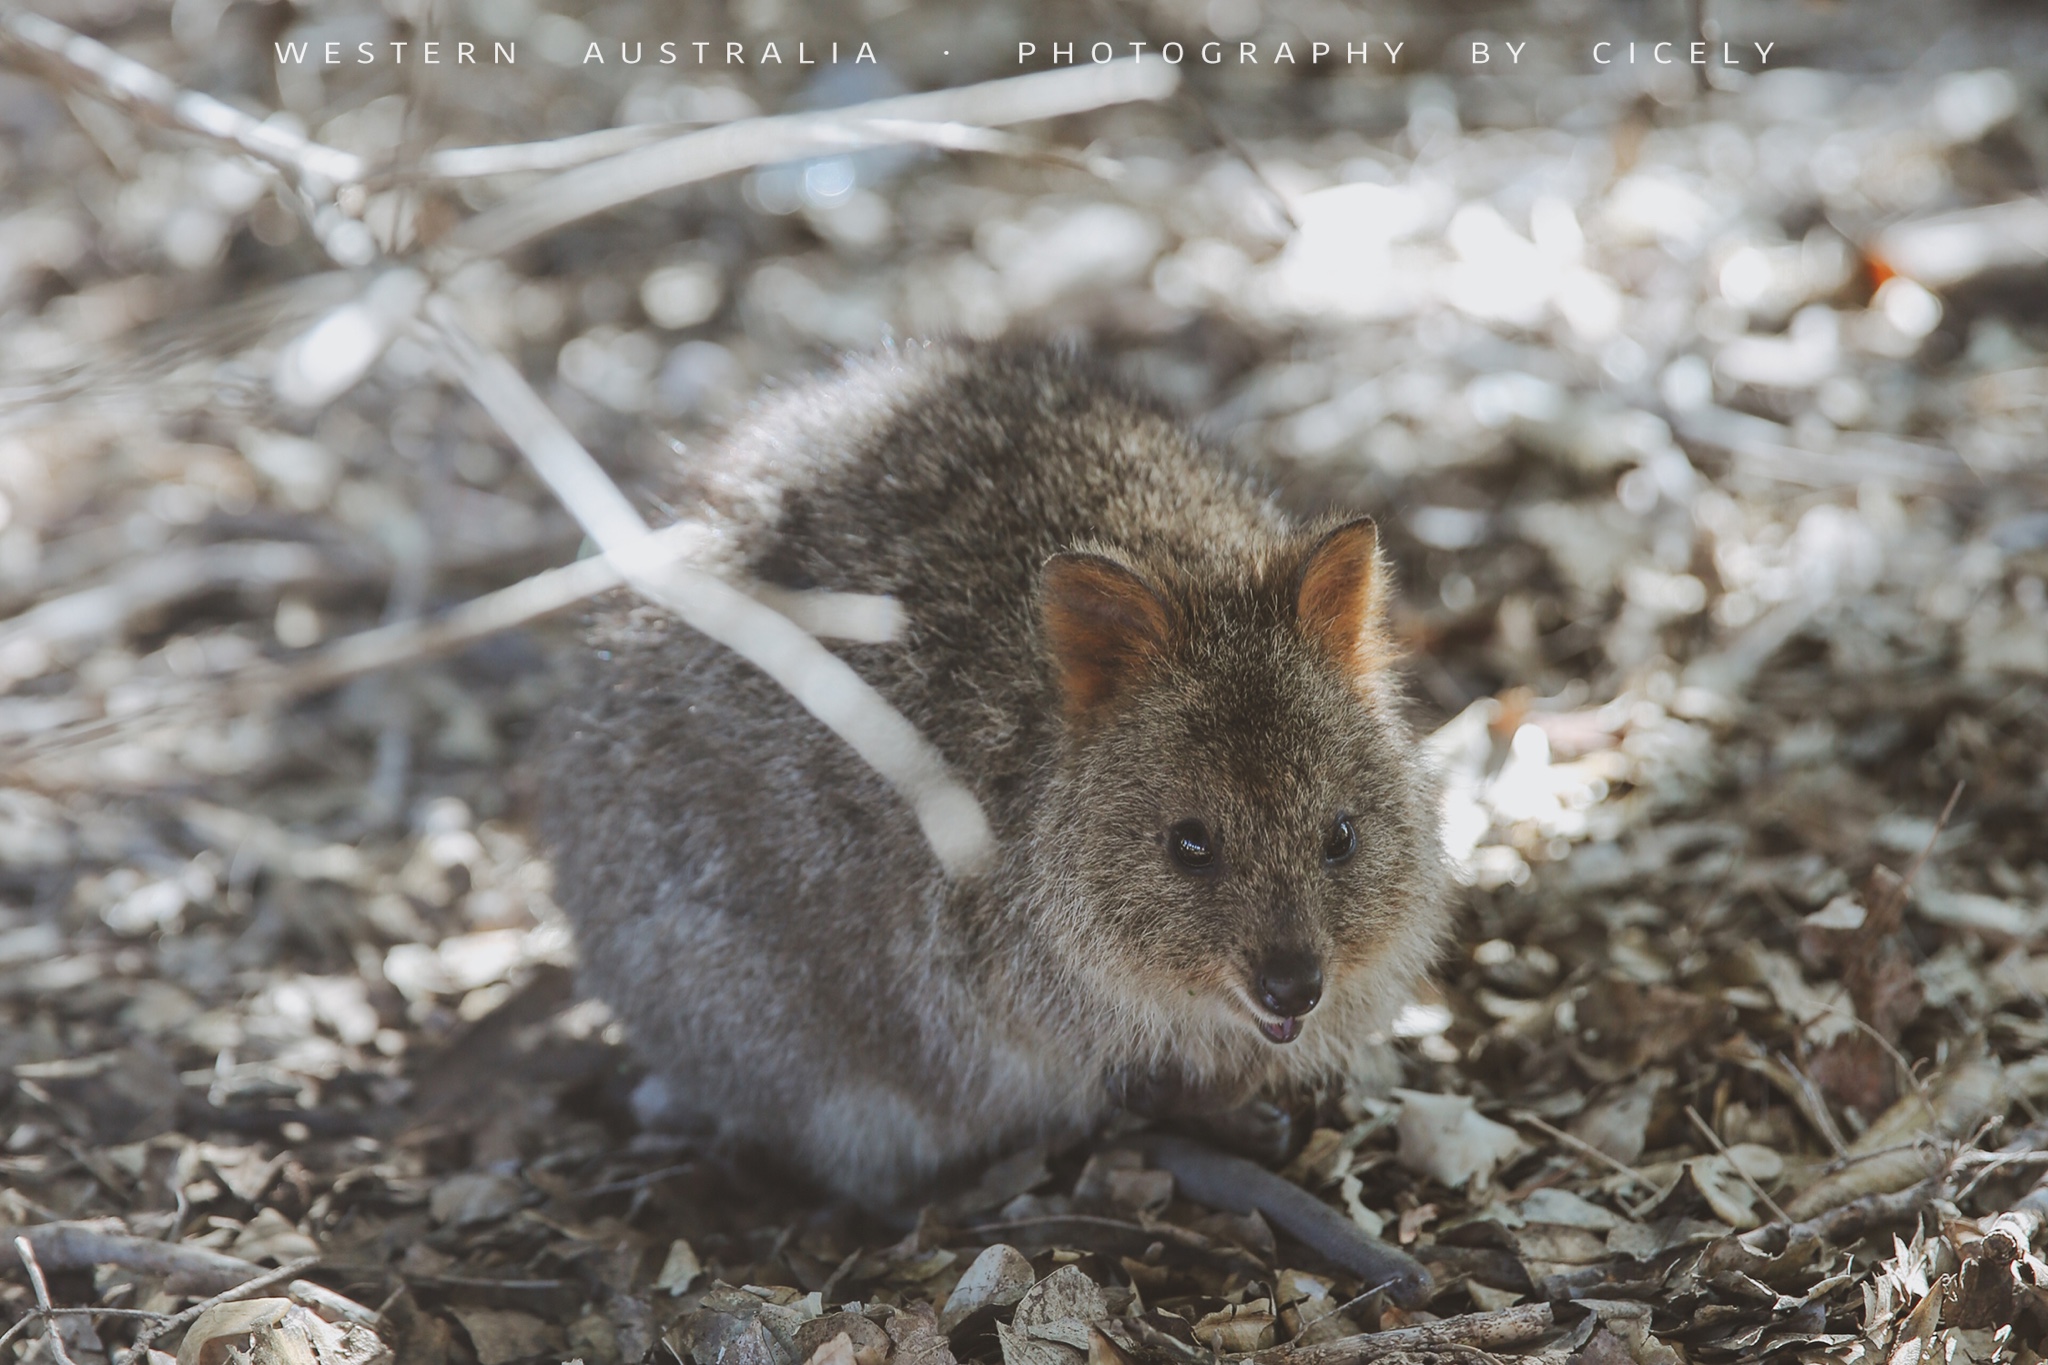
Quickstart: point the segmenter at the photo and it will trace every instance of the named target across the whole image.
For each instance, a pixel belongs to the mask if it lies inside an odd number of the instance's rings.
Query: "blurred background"
[[[1465,927],[1442,993],[1403,1022],[1409,1080],[1431,1090],[1567,1097],[1752,1033],[1797,1056],[1849,1137],[1900,1093],[1879,1041],[1927,1063],[2034,1056],[2048,1034],[2048,231],[2048,10],[2017,0],[1536,0],[1529,4],[1228,0],[1071,4],[737,0],[729,5],[425,0],[84,0],[31,7],[192,89],[384,169],[310,217],[300,193],[218,142],[152,126],[9,46],[0,95],[0,1060],[37,1084],[0,1101],[11,1221],[129,1210],[257,1260],[268,1236],[328,1243],[351,1162],[385,1162],[358,1262],[399,1257],[388,1209],[475,1238],[537,1189],[522,1172],[640,1170],[615,1093],[625,1064],[601,1015],[568,999],[568,947],[529,836],[521,747],[575,640],[574,613],[325,686],[263,684],[357,631],[418,620],[576,557],[583,534],[402,317],[336,383],[293,386],[292,347],[406,261],[529,381],[656,523],[674,474],[760,391],[894,339],[1024,330],[1073,337],[1178,409],[1297,509],[1373,512],[1396,558],[1413,714],[1445,765]],[[1260,61],[1184,62],[1175,94],[1024,126],[983,151],[891,146],[754,168],[630,202],[496,255],[441,252],[461,223],[548,173],[468,174],[434,154],[652,125],[657,133],[999,79],[1095,42],[1253,45]],[[1880,864],[1915,873],[1904,944],[1915,1009],[1855,999],[1861,1031],[1811,1007],[1844,970],[1821,949],[1795,957],[1803,918],[1867,894]],[[1689,1140],[1681,1092],[1739,1140],[1821,1151],[1788,1115],[1712,1089],[1743,1069],[1706,1063],[1647,1109],[1650,1147]],[[516,65],[427,66],[389,43],[516,44]],[[452,1172],[510,1181],[505,1207],[419,1209]],[[519,1067],[483,1069],[462,1048],[493,1017],[527,1028]],[[243,1187],[224,1168],[290,1149],[301,1185]],[[279,61],[297,43],[381,44],[373,64]],[[872,47],[876,62],[797,67],[795,43]],[[1657,65],[1650,45],[1698,41],[1737,64]],[[743,1217],[704,1245],[738,1267],[760,1252]],[[1373,44],[1368,63],[1305,63],[1311,42]],[[344,219],[369,249],[342,270],[320,243]],[[225,1129],[218,1180],[177,1137]],[[449,1241],[412,1268],[423,1284],[481,1243]],[[744,63],[695,63],[691,42],[741,43]],[[1572,992],[1590,1037],[1549,1009]]]

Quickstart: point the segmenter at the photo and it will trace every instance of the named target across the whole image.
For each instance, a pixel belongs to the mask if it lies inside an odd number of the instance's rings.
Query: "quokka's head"
[[[1425,964],[1443,921],[1434,789],[1397,709],[1385,615],[1389,579],[1371,522],[1358,520],[1235,563],[1206,554],[1199,565],[1084,546],[1051,558],[1039,585],[1041,635],[1063,710],[1060,767],[1037,828],[1037,857],[1048,861],[1061,893],[1062,941],[1129,996],[1257,1047],[1277,1047],[1383,1007]]]

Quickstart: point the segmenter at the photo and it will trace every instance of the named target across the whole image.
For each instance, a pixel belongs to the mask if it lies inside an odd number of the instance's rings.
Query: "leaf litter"
[[[477,260],[445,284],[477,332],[515,350],[571,424],[637,483],[725,421],[752,388],[897,330],[1074,329],[1281,481],[1290,504],[1371,506],[1400,565],[1411,691],[1441,767],[1463,901],[1461,945],[1352,1093],[1300,1102],[1287,1174],[1430,1265],[1439,1287],[1427,1310],[1400,1310],[1263,1224],[1190,1204],[1114,1130],[1078,1151],[1021,1154],[903,1223],[861,1214],[634,1125],[632,1059],[604,1011],[574,996],[573,952],[528,833],[519,749],[572,633],[543,624],[275,705],[150,716],[173,683],[212,687],[384,620],[500,587],[575,553],[573,530],[477,415],[398,342],[317,413],[274,403],[262,386],[293,334],[235,313],[237,295],[290,287],[312,259],[290,205],[208,146],[147,139],[11,74],[0,90],[10,161],[0,367],[0,736],[14,746],[0,798],[1,1221],[17,1259],[0,1283],[19,1359],[113,1360],[152,1323],[186,1362],[692,1362],[696,1365],[1194,1365],[1230,1355],[1269,1365],[1522,1356],[1613,1365],[1735,1361],[2037,1362],[2048,1347],[2048,1128],[2048,519],[2048,338],[2028,304],[2047,129],[2035,75],[2001,69],[2039,30],[1983,13],[1936,73],[1774,72],[1707,93],[1656,82],[1578,91],[1599,118],[1562,134],[1533,86],[1445,71],[1334,87],[1321,111],[1261,122],[1281,75],[1207,94],[1262,174],[1171,110],[1117,110],[1091,126],[1125,171],[1109,188],[1065,164],[876,156],[845,200],[790,201],[774,167],[705,191],[674,220],[595,219],[547,262]],[[794,93],[769,72],[649,82],[544,67],[524,108],[482,89],[438,130],[478,146],[709,107],[740,117]],[[368,152],[416,98],[342,80],[284,96],[321,138]],[[102,7],[99,36],[200,81],[160,6]],[[436,188],[378,202],[393,242],[458,211]],[[1837,44],[1914,44],[1929,18],[1887,3]],[[46,747],[39,735],[103,721],[91,742]]]

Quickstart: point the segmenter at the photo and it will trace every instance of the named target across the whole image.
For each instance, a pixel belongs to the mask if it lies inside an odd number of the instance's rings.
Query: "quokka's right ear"
[[[1070,552],[1054,555],[1041,571],[1041,619],[1069,719],[1089,716],[1145,674],[1166,651],[1168,639],[1168,610],[1159,593],[1133,570],[1103,555]]]
[[[1298,625],[1355,687],[1369,693],[1395,655],[1386,624],[1389,578],[1373,521],[1360,517],[1335,528],[1319,540],[1302,561],[1296,584],[1296,612]]]

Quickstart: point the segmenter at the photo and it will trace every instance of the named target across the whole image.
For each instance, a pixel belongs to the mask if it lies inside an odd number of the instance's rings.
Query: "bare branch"
[[[441,149],[428,154],[417,175],[402,168],[392,172],[392,179],[425,178],[447,180],[468,179],[519,173],[562,171],[624,153],[677,135],[701,124],[660,123],[623,125],[544,141]]]
[[[460,180],[521,173],[565,171],[697,131],[703,124],[629,124],[540,142],[443,149],[432,152],[416,170],[403,167],[372,173],[372,181]],[[983,152],[1074,167],[1106,179],[1115,177],[1122,169],[1113,159],[1047,146],[1027,138],[956,121],[937,123],[900,119],[867,119],[848,125],[845,147],[874,146],[874,141],[919,143],[946,150]]]
[[[1006,78],[966,87],[874,101],[825,112],[750,119],[690,133],[557,175],[472,218],[449,236],[448,245],[455,252],[487,255],[507,252],[563,226],[656,193],[750,167],[854,148],[926,139],[907,135],[915,126],[960,125],[986,128],[1066,115],[1120,103],[1167,98],[1178,87],[1177,69],[1163,62],[1120,61]]]
[[[135,565],[109,582],[54,598],[0,623],[0,686],[39,674],[54,663],[53,655],[64,646],[117,631],[137,616],[203,592],[232,587],[278,588],[335,577],[341,570],[332,557],[301,543],[239,542],[164,552]]]
[[[19,763],[134,732],[136,726],[278,706],[368,675],[458,651],[493,635],[541,620],[625,584],[617,567],[608,557],[596,556],[543,572],[463,603],[433,618],[400,620],[352,634],[283,660],[260,658],[208,676],[125,683],[117,693],[70,703],[70,715],[25,734],[0,735],[0,759]],[[894,598],[813,590],[796,591],[748,581],[737,587],[818,637],[879,644],[898,637],[903,613]],[[693,528],[669,528],[652,534],[668,553],[683,554],[677,532]],[[105,591],[95,587],[75,597]]]
[[[952,776],[938,751],[862,678],[797,624],[711,573],[682,563],[652,535],[629,501],[508,360],[477,343],[450,302],[437,296],[429,301],[425,313],[448,364],[637,592],[675,612],[684,622],[754,663],[846,742],[909,802],[932,849],[950,876],[968,875],[984,868],[992,856],[993,838],[977,799]]]
[[[369,281],[358,295],[328,312],[294,338],[279,353],[272,378],[275,393],[288,406],[308,410],[322,407],[358,382],[382,356],[397,333],[412,320],[429,287],[426,278],[417,271],[402,266],[386,270]]]
[[[1509,1115],[1514,1121],[1532,1126],[1571,1149],[1582,1157],[1589,1158],[1631,1181],[1635,1186],[1645,1189],[1655,1189],[1654,1183],[1632,1166],[1620,1161],[1605,1151],[1562,1129],[1555,1127],[1533,1112],[1517,1109]]]
[[[1556,1324],[1550,1303],[1516,1305],[1499,1311],[1460,1315],[1417,1326],[1341,1338],[1313,1345],[1283,1345],[1263,1350],[1250,1357],[1252,1365],[1351,1365],[1395,1353],[1453,1346],[1488,1348],[1515,1345],[1540,1337]]]
[[[1124,169],[1114,158],[1053,147],[1019,135],[960,122],[928,123],[897,119],[867,119],[857,125],[860,132],[886,136],[897,141],[919,143],[945,150],[981,152],[1072,167],[1104,179],[1116,179]]]
[[[259,120],[211,96],[184,89],[152,69],[58,23],[30,12],[0,14],[0,49],[53,73],[60,79],[160,125],[222,141],[286,173],[315,193],[327,193],[335,186],[360,180],[366,168],[361,156],[312,141],[272,123]]]
[[[1730,1153],[1719,1135],[1693,1105],[1687,1104],[1686,1111],[1688,1118],[1707,1139],[1717,1153],[1723,1157],[1741,1180],[1758,1196],[1779,1222],[1790,1223],[1790,1218],[1779,1204],[1764,1188]]]
[[[32,1243],[25,1236],[15,1236],[12,1241],[19,1257],[29,1274],[38,1311],[46,1317],[46,1336],[58,1365],[73,1365],[60,1332],[58,1323],[49,1315],[53,1307],[44,1273]]]
[[[251,1297],[280,1283],[294,1280],[303,1272],[318,1264],[321,1258],[316,1255],[294,1260],[274,1270],[264,1272],[245,1282],[193,1305],[173,1316],[151,1324],[139,1331],[124,1358],[124,1365],[143,1365],[147,1360],[150,1346],[161,1337],[192,1324],[213,1307]]]
[[[74,1221],[10,1228],[1,1234],[12,1238],[17,1247],[27,1242],[41,1262],[56,1270],[81,1270],[108,1263],[143,1273],[176,1277],[202,1292],[234,1289],[267,1274],[265,1268],[239,1258],[204,1248],[152,1239],[116,1231],[120,1223]],[[374,1328],[379,1318],[374,1310],[316,1283],[296,1278],[285,1286],[286,1295],[333,1318]]]

